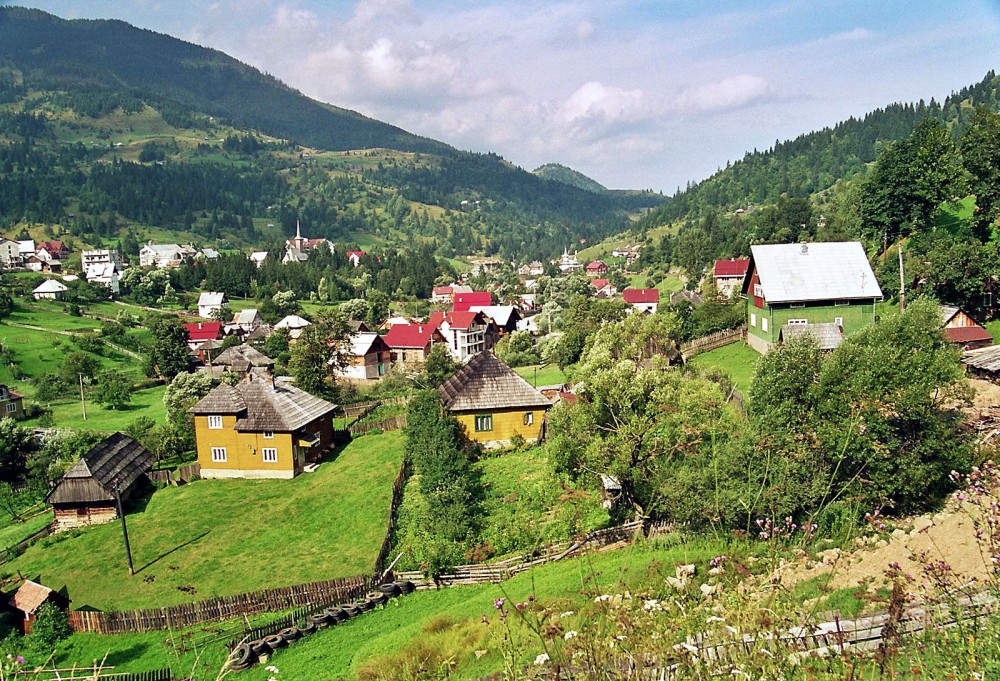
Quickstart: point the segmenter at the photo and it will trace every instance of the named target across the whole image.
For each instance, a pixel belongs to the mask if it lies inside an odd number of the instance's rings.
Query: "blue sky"
[[[273,75],[310,96],[470,150],[493,151],[529,170],[547,162],[562,162],[613,188],[650,188],[668,193],[690,181],[702,179],[753,148],[761,148],[896,101],[939,98],[982,79],[988,70],[1000,68],[1000,3],[977,1],[746,0],[739,2],[672,0],[465,0],[219,0],[211,3],[182,0],[28,0],[17,2],[69,18],[115,18],[220,50]]]

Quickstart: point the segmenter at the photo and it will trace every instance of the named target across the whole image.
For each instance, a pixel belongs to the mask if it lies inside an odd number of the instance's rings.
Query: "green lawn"
[[[696,356],[688,361],[695,366],[708,368],[712,367],[720,369],[727,373],[735,383],[737,388],[745,395],[748,393],[753,374],[755,364],[760,355],[743,342],[737,342]]]
[[[392,485],[402,458],[403,436],[399,431],[355,440],[313,474],[303,474],[293,480],[204,480],[180,487],[168,487],[153,494],[146,505],[127,514],[129,533],[137,575],[128,577],[119,524],[113,523],[43,540],[0,569],[5,574],[23,573],[53,588],[67,587],[74,608],[87,606],[109,609],[163,606],[222,595],[370,572],[385,531]],[[194,593],[181,592],[180,587],[194,587]]]
[[[569,382],[569,376],[564,372],[555,364],[545,364],[541,365],[531,365],[514,368],[514,371],[525,379],[534,386],[541,386],[565,383]]]

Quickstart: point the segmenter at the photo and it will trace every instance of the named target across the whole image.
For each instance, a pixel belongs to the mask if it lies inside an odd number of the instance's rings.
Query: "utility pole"
[[[135,574],[133,564],[125,516],[122,506],[120,491],[117,477],[113,481],[113,491],[115,495],[117,512],[121,520],[124,544],[130,576]]]
[[[904,276],[903,253],[902,242],[900,242],[898,251],[900,282],[899,307],[901,315],[903,313],[905,305],[905,290]]]
[[[78,374],[82,412],[83,420],[87,420],[86,408],[85,404],[83,374]]]

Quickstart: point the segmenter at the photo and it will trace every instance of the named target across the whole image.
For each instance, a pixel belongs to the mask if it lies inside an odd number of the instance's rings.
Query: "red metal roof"
[[[750,260],[747,258],[741,258],[739,259],[716,260],[714,266],[714,276],[718,277],[725,276],[745,276]]]
[[[631,304],[642,303],[659,303],[659,291],[654,288],[650,289],[625,289],[622,293],[624,301]]]
[[[469,293],[458,293],[454,294],[454,298],[452,311],[459,312],[467,312],[471,306],[488,306],[492,305],[492,294],[489,292],[473,292]]]
[[[593,270],[607,269],[608,266],[603,261],[599,260],[595,260],[590,263],[586,266],[586,270],[590,271]]]
[[[434,286],[433,289],[433,295],[450,295],[454,292],[451,286]]]
[[[950,342],[963,344],[967,343],[987,341],[992,342],[993,339],[991,335],[984,327],[976,325],[967,327],[950,327],[944,329],[946,337]]]
[[[390,348],[422,348],[426,347],[437,327],[432,317],[431,323],[423,324],[397,324],[392,326],[383,339]]]
[[[362,250],[350,250],[352,251],[347,251],[346,256],[349,260],[353,256],[357,256],[359,259],[365,256],[366,252]]]
[[[598,278],[590,281],[590,285],[599,290],[604,288],[609,285],[610,281],[605,278]]]
[[[184,325],[191,341],[197,341],[214,340],[220,337],[222,322],[199,322],[197,323],[188,323]]]
[[[443,322],[447,322],[451,328],[463,329],[467,329],[482,315],[478,312],[466,311],[452,311],[448,312],[438,311],[434,311],[430,316],[429,321],[435,328],[439,327]],[[479,323],[485,323],[485,319],[480,319]]]

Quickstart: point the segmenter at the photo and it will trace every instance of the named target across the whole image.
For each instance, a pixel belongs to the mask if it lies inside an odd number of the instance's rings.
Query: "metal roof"
[[[859,242],[819,242],[821,243],[758,245],[751,247],[752,263],[749,272],[757,271],[765,302],[770,304],[781,303],[835,300],[881,299],[882,293],[863,248]],[[743,288],[750,286],[747,280]]]

